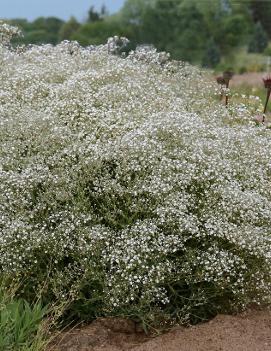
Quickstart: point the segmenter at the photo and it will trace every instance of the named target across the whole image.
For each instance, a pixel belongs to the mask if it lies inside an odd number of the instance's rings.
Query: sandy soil
[[[162,351],[271,351],[271,310],[251,310],[236,316],[220,315],[209,322],[188,328],[178,327],[167,333],[154,338],[146,337],[144,333],[135,331],[137,327],[133,322],[120,319],[100,319],[88,326],[70,331],[61,335],[56,342],[57,345],[48,349],[54,351]]]

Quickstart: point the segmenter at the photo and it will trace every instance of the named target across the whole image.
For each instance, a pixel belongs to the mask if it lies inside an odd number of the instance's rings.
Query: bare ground
[[[234,75],[231,81],[230,85],[233,87],[239,86],[242,85],[246,85],[256,87],[263,87],[263,78],[264,78],[269,75],[270,75],[270,73],[260,72],[250,72],[252,73],[236,74]]]
[[[99,319],[88,326],[72,330],[59,336],[53,347],[49,348],[50,351],[271,351],[271,310],[256,310],[254,309],[235,316],[223,315],[219,315],[209,322],[188,328],[180,327],[176,327],[168,333],[155,337],[148,337],[143,333],[136,330],[136,326],[133,322],[115,318]]]

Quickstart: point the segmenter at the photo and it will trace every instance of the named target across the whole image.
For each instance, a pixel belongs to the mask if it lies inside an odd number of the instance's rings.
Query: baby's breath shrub
[[[81,48],[76,42],[63,42],[55,47],[48,45],[31,47],[19,52],[9,50],[6,45],[0,48],[1,73],[0,80],[0,270],[25,282],[22,294],[29,298],[42,286],[45,299],[70,299],[74,302],[70,307],[71,315],[88,319],[100,315],[127,315],[152,322],[168,318],[185,321],[195,316],[205,317],[218,311],[241,307],[253,302],[270,302],[271,238],[270,234],[271,198],[271,167],[270,130],[250,124],[251,113],[249,108],[232,105],[227,110],[213,98],[215,87],[208,79],[205,73],[183,63],[169,60],[167,55],[142,48],[129,54],[125,59],[111,54],[107,46]]]
[[[0,45],[2,46],[6,46],[11,47],[10,44],[13,38],[19,37],[23,35],[22,34],[20,30],[18,28],[5,23],[0,20]]]

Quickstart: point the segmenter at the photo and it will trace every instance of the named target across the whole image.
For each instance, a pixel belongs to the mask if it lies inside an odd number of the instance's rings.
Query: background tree
[[[18,25],[25,35],[24,39],[17,39],[21,43],[48,43],[55,44],[64,39],[78,40],[81,45],[102,44],[110,37],[115,35],[128,37],[132,41],[134,46],[138,44],[152,44],[159,50],[164,50],[170,52],[173,58],[188,61],[192,63],[213,67],[220,57],[227,61],[233,53],[238,53],[238,48],[248,47],[248,52],[262,52],[266,46],[268,40],[271,36],[271,1],[249,0],[240,1],[232,0],[126,0],[123,7],[117,14],[109,15],[105,6],[98,10],[92,6],[89,10],[85,23],[80,23],[73,17],[66,22],[54,17],[41,17],[32,22],[22,19],[12,20],[11,24]],[[260,20],[261,24],[254,25]]]
[[[216,30],[216,42],[220,48],[221,51],[225,54],[229,53],[232,49],[245,44],[248,39],[249,31],[249,27],[248,20],[244,14],[238,14],[238,13],[230,16],[226,16],[222,18],[221,25],[221,29]]]
[[[151,6],[155,6],[156,0],[126,0],[120,12],[120,20],[126,24],[141,25],[146,10]]]
[[[271,2],[268,0],[264,1],[260,0],[251,0],[248,4],[249,8],[251,11],[254,22],[256,23],[260,21],[263,27],[267,34],[271,37]]]
[[[253,25],[247,4],[235,4],[230,0],[207,0],[203,1],[191,0],[127,0],[122,11],[122,19],[134,26],[138,43],[146,43],[153,44],[160,50],[165,50],[170,52],[173,58],[185,60],[195,63],[201,63],[209,50],[214,51],[212,46],[214,44],[219,52],[224,55],[228,54],[232,49],[245,44],[248,40],[249,28]],[[214,42],[212,45],[208,40],[211,36]]]
[[[60,29],[59,34],[59,39],[60,41],[65,40],[71,40],[73,34],[80,28],[80,24],[76,19],[75,17],[71,17],[66,23],[64,23]]]
[[[45,34],[44,35],[44,39],[41,38],[42,41],[38,43],[41,43],[43,42],[46,43],[56,44],[58,41],[58,34],[60,29],[64,23],[64,21],[58,18],[54,17],[40,17],[33,21],[31,27],[31,31],[36,31],[40,33],[41,33],[42,30]]]
[[[24,35],[18,43],[31,44],[35,44],[50,43],[55,45],[58,41],[58,35],[60,28],[64,25],[64,21],[58,18],[54,17],[40,17],[33,21],[34,22],[29,22],[25,19],[15,19],[10,21],[10,23],[19,27],[22,31]]]
[[[106,15],[107,13],[106,7],[104,5],[101,7],[101,11],[96,11],[94,6],[91,6],[91,7],[88,12],[88,15],[87,22],[94,23],[92,22],[102,21]]]
[[[268,37],[262,26],[261,22],[258,22],[255,26],[255,27],[251,40],[249,44],[248,49],[249,52],[260,53],[262,52],[267,48],[268,44]]]
[[[203,67],[210,68],[212,68],[216,66],[220,61],[220,51],[213,38],[211,38],[208,42],[206,48],[203,58],[202,63]]]
[[[87,23],[80,26],[80,27],[71,37],[72,40],[76,40],[82,45],[97,45],[104,44],[108,38],[115,35],[120,36],[124,36],[128,38],[132,38],[133,34],[132,27],[124,26],[118,22],[112,21],[95,21],[97,22]]]
[[[204,46],[204,36],[206,36],[203,16],[194,4],[190,4],[182,1],[168,0],[169,1],[158,0],[154,3],[150,3],[144,10],[141,21],[141,32],[140,42],[153,44],[160,50],[169,51],[172,55],[172,57],[184,60],[189,60],[193,62],[201,61],[201,52]]]

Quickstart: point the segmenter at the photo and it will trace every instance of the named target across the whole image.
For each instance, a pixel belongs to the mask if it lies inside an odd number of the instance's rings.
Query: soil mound
[[[197,325],[189,328],[177,327],[165,334],[154,338],[147,337],[142,331],[138,330],[137,325],[130,321],[115,318],[99,319],[90,325],[80,328],[72,330],[59,336],[54,346],[48,349],[51,351],[144,351],[271,351],[271,310],[250,310],[236,316],[220,315],[207,323]]]

